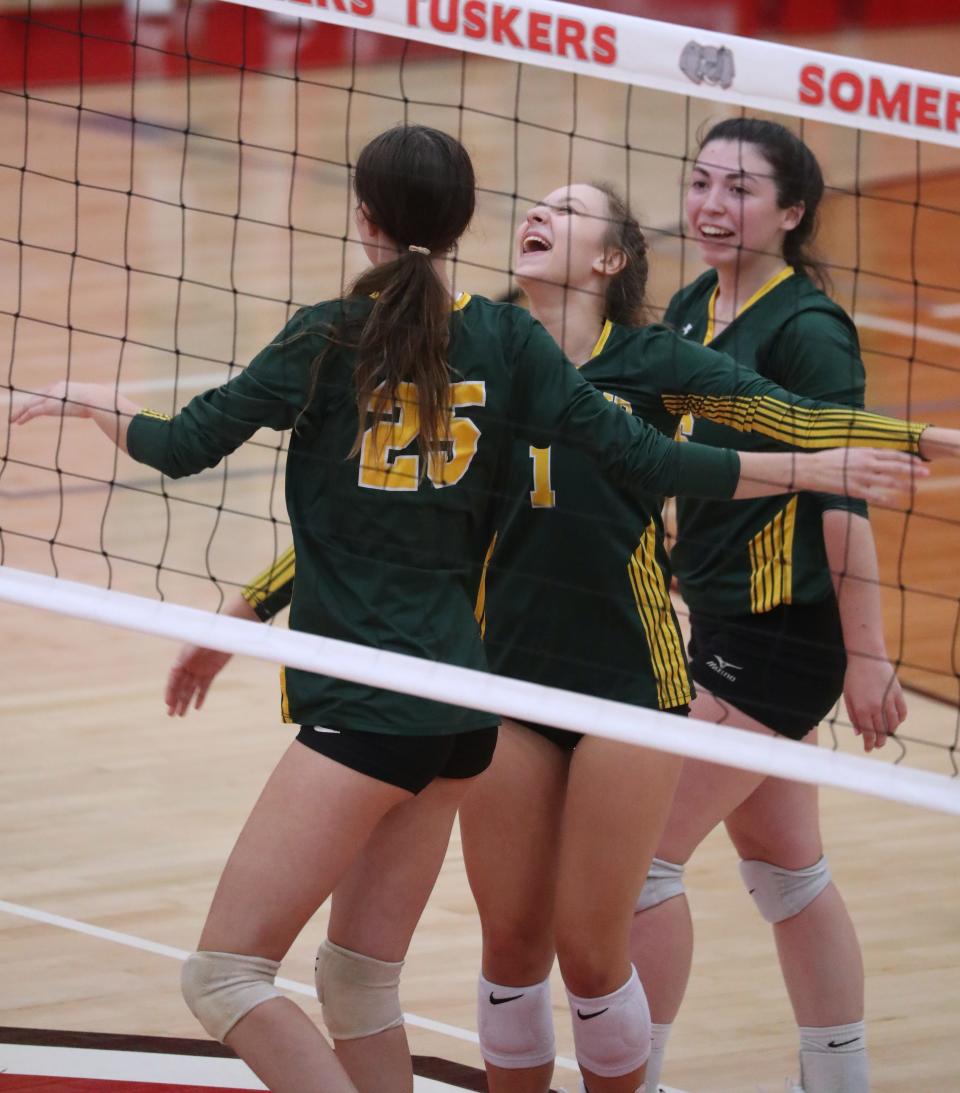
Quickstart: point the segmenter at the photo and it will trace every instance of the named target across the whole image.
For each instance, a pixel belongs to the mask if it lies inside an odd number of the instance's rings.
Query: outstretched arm
[[[749,498],[808,490],[863,498],[876,503],[887,501],[927,472],[915,457],[899,451],[879,451],[872,449],[835,449],[813,453],[737,453],[731,450],[670,441],[651,425],[619,410],[573,368],[543,328],[532,326],[515,374],[512,405],[517,407],[516,431],[542,448],[558,440],[579,448],[596,460],[606,472],[627,487],[664,496],[683,495],[721,500]]]
[[[914,457],[902,452],[884,450],[839,448],[815,453],[739,453],[740,476],[732,499],[737,500],[784,493],[808,491],[857,497],[875,503],[888,503],[910,488],[916,479],[926,477],[930,470]]]
[[[248,366],[224,384],[196,396],[173,417],[142,410],[110,386],[62,381],[20,401],[11,420],[20,425],[42,416],[91,417],[110,440],[137,460],[176,478],[215,466],[264,426],[278,430],[291,428],[307,401],[305,361],[310,361],[323,337],[305,337],[299,312],[279,336],[259,353]]]
[[[15,409],[12,418],[13,424],[23,424],[37,417],[46,416],[91,418],[106,436],[123,452],[127,452],[127,434],[130,421],[140,412],[140,407],[111,387],[97,384],[61,381],[42,392],[28,397]]]
[[[955,458],[960,456],[960,430],[952,428],[929,426],[923,432],[920,438],[919,453],[925,460],[934,460],[938,458]]]

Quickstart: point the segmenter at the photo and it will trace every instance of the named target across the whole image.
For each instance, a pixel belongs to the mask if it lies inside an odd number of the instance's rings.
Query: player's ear
[[[594,260],[592,268],[598,273],[605,276],[616,276],[625,268],[627,260],[625,254],[621,249],[614,247],[608,247]]]
[[[355,222],[359,230],[363,231],[365,228],[367,232],[375,233],[377,229],[377,225],[371,216],[369,208],[362,200],[357,205],[355,211]]]
[[[805,205],[802,201],[785,209],[781,210],[782,216],[782,228],[787,232],[794,230],[801,222],[805,213]]]

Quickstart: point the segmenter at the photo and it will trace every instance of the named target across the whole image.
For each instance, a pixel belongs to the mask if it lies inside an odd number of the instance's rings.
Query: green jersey
[[[374,302],[356,297],[302,309],[242,373],[225,385],[194,398],[173,420],[142,412],[131,422],[126,440],[131,456],[175,477],[215,465],[261,428],[293,429],[285,479],[297,571],[290,623],[294,629],[473,668],[485,668],[487,662],[473,610],[486,549],[491,537],[511,444],[517,435],[537,447],[563,441],[587,451],[601,468],[632,490],[656,494],[688,491],[707,497],[730,498],[740,469],[736,453],[673,443],[610,404],[566,361],[547,332],[523,310],[463,296],[451,320],[449,441],[420,467],[415,387],[402,383],[388,413],[364,414],[360,460],[348,458],[358,427],[353,350],[330,342],[329,333],[345,317],[362,322]],[[398,733],[458,733],[491,724],[491,715],[291,669],[285,673],[286,716],[299,723]],[[312,390],[311,363],[326,350],[319,384]]]
[[[634,496],[602,476],[582,453],[561,442],[544,449],[518,442],[513,447],[507,489],[508,500],[486,577],[482,607],[487,654],[494,672],[651,707],[670,708],[689,703],[691,696],[680,633],[669,596],[670,570],[664,549],[660,495]],[[858,434],[887,436],[898,447],[915,450],[917,427],[795,396],[727,356],[682,339],[665,327],[626,328],[607,323],[581,375],[623,410],[673,436],[682,414],[692,411],[720,424],[738,440],[776,438],[797,447],[831,447]]]
[[[767,612],[779,604],[820,602],[833,592],[823,539],[822,512],[833,507],[866,514],[865,504],[841,497],[804,493],[725,504],[678,498],[678,541],[671,558],[685,601],[692,610],[724,616]],[[765,285],[718,335],[714,336],[713,309],[718,274],[711,269],[674,296],[664,317],[685,337],[731,355],[742,368],[768,378],[792,392],[853,407],[863,407],[865,378],[856,329],[847,314],[803,275],[787,268]],[[693,408],[694,421],[684,432],[696,442],[748,451],[779,451],[777,440],[764,434],[738,434],[726,423],[710,420]],[[916,453],[922,426],[910,426],[913,445],[904,446],[902,433],[868,423],[840,427],[841,443],[898,448]]]

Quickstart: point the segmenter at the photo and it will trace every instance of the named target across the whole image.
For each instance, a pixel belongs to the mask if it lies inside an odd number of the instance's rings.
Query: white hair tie
[[[428,256],[432,253],[429,248],[410,244],[407,251]]]

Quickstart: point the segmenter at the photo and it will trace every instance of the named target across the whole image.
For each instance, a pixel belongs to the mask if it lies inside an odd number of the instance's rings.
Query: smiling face
[[[784,208],[779,207],[777,187],[768,162],[756,145],[732,140],[713,140],[702,147],[692,169],[685,200],[685,209],[689,231],[697,243],[704,263],[716,268],[736,264],[741,270],[759,260],[767,261],[771,255],[782,256],[785,235],[801,221],[804,210],[803,203]]]
[[[528,294],[539,285],[562,286],[591,289],[597,280],[617,271],[622,260],[606,242],[610,217],[607,195],[588,184],[574,184],[554,190],[526,213],[517,230],[515,275]]]

